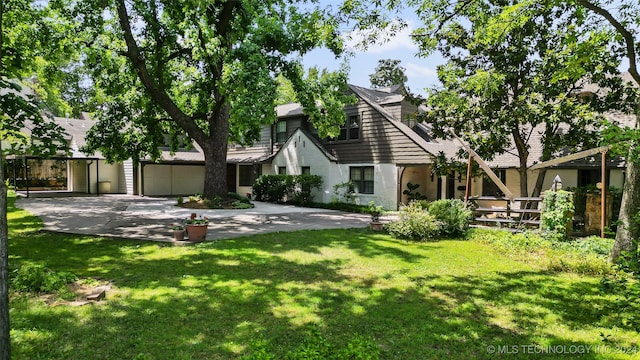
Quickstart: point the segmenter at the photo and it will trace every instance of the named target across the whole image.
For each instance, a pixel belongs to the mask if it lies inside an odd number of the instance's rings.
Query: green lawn
[[[553,274],[494,253],[490,246],[468,241],[444,241],[432,243],[409,243],[363,230],[308,231],[257,236],[175,248],[158,244],[41,232],[39,220],[20,210],[10,210],[10,260],[12,268],[24,262],[38,263],[57,271],[70,271],[82,277],[98,277],[112,281],[114,287],[102,303],[80,307],[50,306],[32,296],[14,295],[11,302],[12,352],[14,359],[224,359],[245,357],[256,359],[373,358],[387,359],[554,358],[559,355],[534,354],[542,349],[573,353],[565,356],[588,358],[634,358],[601,346],[605,336],[612,346],[637,346],[640,336],[633,331],[612,327],[603,312],[613,297],[601,294],[598,278],[565,273]],[[510,354],[494,355],[493,349]]]

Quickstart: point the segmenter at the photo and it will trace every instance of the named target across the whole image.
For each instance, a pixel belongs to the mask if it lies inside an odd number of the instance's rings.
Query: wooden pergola
[[[526,170],[531,171],[558,165],[569,161],[576,160],[601,153],[601,238],[605,237],[604,230],[606,222],[606,154],[613,146],[609,145],[578,152],[540,163],[531,166]],[[471,162],[474,158],[481,168],[510,201],[514,201],[514,195],[486,163],[476,152],[472,150],[470,146],[457,136],[453,129],[450,129],[450,133],[458,140],[469,154],[466,182],[465,199],[465,205],[467,204],[470,196],[471,176]]]

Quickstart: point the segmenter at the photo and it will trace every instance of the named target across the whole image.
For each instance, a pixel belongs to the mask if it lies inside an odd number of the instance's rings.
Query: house
[[[355,185],[355,202],[363,204],[373,201],[389,209],[395,209],[409,201],[405,192],[408,183],[417,184],[419,192],[429,200],[445,198],[463,198],[466,190],[466,173],[451,173],[446,176],[437,176],[433,170],[433,157],[442,153],[448,158],[455,157],[461,144],[454,140],[440,140],[432,138],[429,125],[415,122],[417,107],[406,100],[399,86],[377,89],[371,89],[350,85],[349,90],[357,97],[357,103],[345,107],[346,120],[337,138],[320,138],[299,104],[287,104],[276,107],[278,120],[275,124],[262,126],[261,139],[251,146],[229,145],[227,160],[228,189],[244,195],[252,192],[251,186],[257,177],[263,174],[314,174],[322,176],[324,184],[321,190],[315,193],[315,201],[330,202],[336,197],[334,187],[350,181]],[[86,119],[55,118],[56,122],[67,130],[72,153],[65,161],[67,179],[65,190],[87,193],[121,193],[141,195],[188,195],[201,192],[204,184],[204,157],[197,145],[191,149],[181,149],[172,155],[168,149],[162,149],[162,161],[156,163],[144,158],[137,167],[130,161],[119,164],[108,164],[100,154],[89,157],[77,150],[84,145],[84,137],[91,123]],[[556,175],[560,175],[565,187],[594,184],[600,180],[600,161],[592,158],[557,165],[547,171],[542,189],[549,188]],[[491,167],[513,193],[519,196],[518,157],[506,152],[487,163]],[[471,180],[470,195],[496,195],[496,186],[483,176]],[[624,163],[618,159],[609,159],[608,166],[609,183],[613,186],[622,187]],[[541,153],[539,132],[534,129],[529,158],[529,167],[539,161]],[[611,113],[610,117],[623,123],[628,123],[634,119],[623,114]],[[529,171],[529,188],[536,182],[537,171]],[[30,178],[15,170],[14,181]]]

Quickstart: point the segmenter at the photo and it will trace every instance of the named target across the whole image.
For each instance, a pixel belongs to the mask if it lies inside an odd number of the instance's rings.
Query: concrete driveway
[[[119,195],[105,195],[97,197],[85,197],[21,198],[17,200],[16,206],[27,210],[42,219],[46,230],[60,232],[169,242],[173,242],[173,235],[170,228],[172,223],[181,223],[194,212],[199,216],[208,217],[210,221],[206,240],[223,239],[274,232],[283,232],[307,229],[325,229],[366,227],[370,220],[368,215],[348,213],[323,209],[316,209],[256,202],[254,209],[232,210],[209,209],[205,210],[184,209],[175,206],[177,200],[170,198],[160,198]]]

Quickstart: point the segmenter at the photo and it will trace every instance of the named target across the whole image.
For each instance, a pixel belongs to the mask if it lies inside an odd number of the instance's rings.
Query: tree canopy
[[[249,144],[258,139],[261,125],[273,123],[276,119],[274,108],[277,102],[277,75],[289,80],[305,110],[321,135],[335,135],[344,120],[343,105],[351,99],[346,96],[346,75],[344,70],[305,79],[300,56],[317,47],[326,47],[339,57],[343,48],[336,18],[312,1],[303,7],[287,0],[202,2],[117,0],[96,2],[87,0],[59,6],[78,22],[78,42],[87,44],[84,61],[91,71],[92,86],[96,88],[96,103],[102,104],[96,113],[97,123],[88,134],[88,151],[100,150],[110,161],[131,158],[135,161],[147,157],[157,161],[161,153],[158,147],[169,145],[174,152],[182,142],[181,137],[192,139],[199,145],[205,155],[205,197],[226,196],[226,157],[227,143]]]
[[[448,137],[450,127],[473,146],[476,152],[485,159],[492,159],[499,154],[511,153],[519,158],[520,196],[529,196],[527,167],[533,142],[542,144],[542,157],[530,160],[546,161],[557,151],[568,148],[586,148],[595,146],[595,132],[602,127],[602,120],[594,112],[614,102],[610,95],[607,100],[596,97],[585,98],[579,95],[581,87],[593,83],[619,88],[622,83],[614,76],[618,71],[619,59],[609,52],[610,48],[606,34],[584,32],[585,28],[572,25],[573,17],[564,7],[550,6],[520,21],[517,27],[503,27],[499,36],[491,35],[494,20],[500,17],[509,3],[478,0],[466,2],[464,8],[456,11],[455,16],[423,17],[426,26],[418,30],[416,38],[423,52],[440,51],[448,62],[438,68],[438,75],[443,87],[430,89],[427,104],[429,109],[422,118],[432,124],[435,134],[440,137]],[[532,195],[539,195],[545,173],[543,169],[539,176]]]
[[[55,154],[60,150],[66,149],[66,142],[61,128],[43,113],[43,106],[36,96],[27,91],[23,80],[47,71],[51,74],[56,74],[56,66],[62,57],[60,51],[64,49],[64,44],[55,36],[60,25],[45,8],[35,6],[31,1],[11,0],[0,2],[0,90],[0,137],[3,141],[0,145],[0,164],[4,162],[4,153],[27,153],[47,157]],[[7,217],[7,189],[4,179],[4,167],[0,165],[0,360],[10,359],[10,332],[8,286],[8,240]],[[56,79],[49,79],[41,83],[41,88],[46,89]],[[59,102],[48,99],[48,104],[55,104]],[[45,44],[52,47],[45,47],[41,44]]]
[[[407,81],[407,77],[405,73],[406,69],[400,65],[401,61],[400,60],[384,59],[380,59],[373,73],[369,75],[371,86],[374,88],[381,88],[396,85],[404,85]]]

